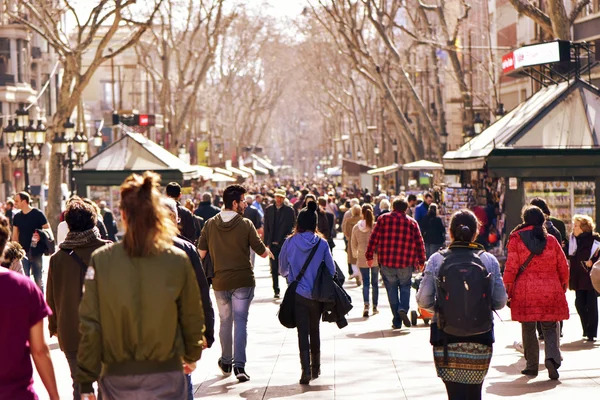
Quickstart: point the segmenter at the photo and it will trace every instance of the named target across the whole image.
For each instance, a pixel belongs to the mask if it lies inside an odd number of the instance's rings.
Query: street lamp
[[[376,164],[378,165],[379,163],[379,157],[380,151],[379,147],[377,143],[374,144],[375,163]]]
[[[397,139],[394,139],[392,144],[392,148],[394,153],[394,162],[397,167],[398,163],[398,148]],[[399,190],[399,167],[395,172],[395,194],[398,194]]]
[[[79,132],[75,132],[75,126],[68,117],[66,121],[63,125],[63,133],[56,132],[52,142],[54,151],[58,156],[58,164],[68,169],[71,195],[74,195],[76,187],[73,171],[75,167],[81,168],[87,159],[88,151],[88,137],[83,133]],[[94,136],[92,142],[94,146],[98,148],[102,146],[102,135],[98,131]]]
[[[362,153],[359,149],[357,152],[358,161],[359,160],[362,158]]]
[[[3,129],[5,136],[5,141],[9,148],[8,154],[11,161],[23,160],[24,166],[25,191],[30,192],[31,190],[29,180],[28,161],[32,159],[38,161],[41,159],[41,150],[44,143],[46,130],[40,120],[36,128],[34,121],[30,119],[28,113],[21,104],[19,110],[16,111],[16,120],[11,122]]]

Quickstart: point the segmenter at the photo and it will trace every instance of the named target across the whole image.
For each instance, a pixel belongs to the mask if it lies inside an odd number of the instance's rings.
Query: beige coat
[[[372,232],[372,228],[370,229],[366,228],[366,224],[363,219],[357,224],[353,227],[352,234],[351,246],[354,252],[354,256],[357,260],[357,266],[360,268],[368,268],[367,261],[365,255],[368,245],[370,237]],[[373,266],[378,266],[377,255],[374,253]],[[375,224],[374,222],[373,226],[374,228]]]
[[[344,226],[343,232],[348,242],[347,254],[348,258],[348,263],[353,265],[357,263],[357,259],[354,255],[352,248],[352,234],[354,226],[361,220],[361,216],[350,216],[344,219]]]

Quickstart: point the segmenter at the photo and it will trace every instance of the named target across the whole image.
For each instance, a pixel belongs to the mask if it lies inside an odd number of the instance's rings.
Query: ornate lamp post
[[[397,166],[398,162],[398,148],[397,139],[394,139],[393,142],[392,147],[394,154],[394,162]],[[399,194],[399,170],[395,170],[395,194]]]
[[[40,160],[42,147],[45,141],[46,130],[41,120],[39,120],[37,126],[34,125],[34,121],[30,119],[28,113],[21,104],[19,110],[15,111],[17,117],[15,121],[9,121],[8,127],[4,127],[5,141],[9,149],[9,157],[11,161],[23,160],[24,166],[25,191],[30,192],[28,164],[29,160]]]
[[[81,168],[87,159],[88,153],[88,139],[86,135],[75,131],[75,125],[68,119],[63,125],[64,132],[60,133],[56,133],[52,143],[58,158],[59,164],[68,169],[71,195],[75,195],[76,185],[73,172],[74,167]],[[93,144],[96,147],[101,147],[102,143],[102,136],[99,132],[94,135]]]

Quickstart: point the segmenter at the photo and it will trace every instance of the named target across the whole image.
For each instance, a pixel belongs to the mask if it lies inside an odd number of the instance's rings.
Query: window
[[[103,110],[113,110],[116,106],[119,100],[118,96],[119,92],[117,88],[117,84],[110,81],[101,81],[102,91],[102,102],[101,106]],[[116,91],[113,99],[113,89],[116,89]],[[112,106],[115,105],[115,107]]]

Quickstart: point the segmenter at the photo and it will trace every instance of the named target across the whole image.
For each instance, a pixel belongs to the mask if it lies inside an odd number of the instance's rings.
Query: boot
[[[321,372],[320,367],[320,352],[313,352],[315,353],[311,353],[311,357],[312,361],[311,369],[312,375],[311,375],[313,380],[318,378]]]
[[[311,377],[310,353],[309,351],[301,351],[300,354],[300,359],[301,363],[302,373],[299,383],[303,385],[306,385],[310,383]]]
[[[369,317],[369,304],[365,304],[364,306],[363,315],[364,318]]]

